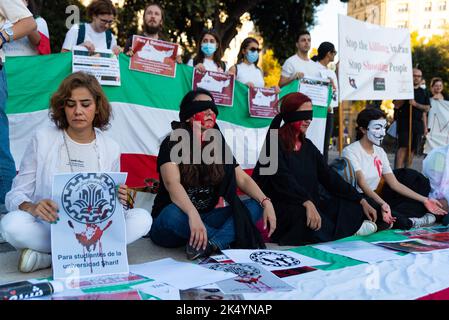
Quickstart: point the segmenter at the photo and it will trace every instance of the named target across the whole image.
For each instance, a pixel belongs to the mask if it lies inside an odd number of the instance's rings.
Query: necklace
[[[63,137],[64,143],[68,158],[70,167],[72,173],[75,172],[72,163],[72,158],[71,158],[66,135],[68,135],[64,129],[63,132]],[[97,156],[98,166],[98,170],[99,172],[101,167],[100,164],[100,155],[98,151],[97,142],[96,136],[94,140],[95,142],[93,147]]]

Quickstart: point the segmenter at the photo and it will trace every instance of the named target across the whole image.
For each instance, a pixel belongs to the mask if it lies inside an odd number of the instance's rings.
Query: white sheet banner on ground
[[[371,100],[394,99],[414,99],[412,76],[412,66],[410,36],[409,29],[384,28],[379,26],[357,20],[347,16],[339,15],[339,53],[340,57],[339,70],[340,101],[349,100]]]
[[[130,268],[131,272],[142,275],[161,282],[166,283],[180,290],[184,290],[209,284],[235,277],[235,275],[221,271],[206,270],[200,266],[190,263],[179,262],[169,258],[156,261],[137,265],[131,265]]]
[[[312,104],[315,106],[323,107],[327,108],[330,104],[332,97],[332,93],[330,84],[329,80],[324,79],[308,78],[301,78],[298,84],[298,92],[302,93],[309,97],[312,101]]]
[[[445,146],[449,144],[449,101],[443,100],[438,100],[430,99],[431,103],[431,108],[428,115],[428,127],[430,130],[426,137],[426,142],[424,147],[424,151],[427,155],[435,148],[441,147]]]
[[[73,49],[72,72],[82,71],[94,75],[100,83],[102,85],[117,86],[121,86],[120,70],[118,58],[113,54],[111,50],[97,50],[92,53],[82,46],[75,46]]]
[[[234,80],[234,75],[229,74],[220,72],[214,72],[210,71],[202,72],[195,68],[193,73],[192,86],[192,90],[196,90],[198,88],[202,88],[208,90],[213,95],[215,102],[219,105],[232,107],[233,103],[234,95],[234,89],[235,85]]]
[[[266,88],[250,87],[248,91],[248,99],[249,113],[251,117],[270,118],[275,117],[278,113],[278,95],[274,88]]]
[[[143,284],[137,285],[132,286],[133,288],[155,297],[161,300],[180,300],[180,291],[176,288],[164,283],[157,281],[152,281]]]
[[[304,266],[311,266],[324,265],[328,263],[290,251],[272,250],[265,250],[261,249],[257,250],[243,249],[233,249],[229,250],[224,250],[221,252],[237,263],[258,263],[266,269],[270,271],[275,270],[281,270],[301,267]]]
[[[393,251],[380,247],[364,241],[341,241],[337,242],[330,242],[318,245],[312,246],[323,251],[344,256],[357,260],[366,262],[370,263],[391,260],[400,259],[404,257],[397,254]]]
[[[53,275],[55,279],[76,278],[90,277],[103,275],[129,273],[126,245],[126,229],[123,209],[117,197],[116,186],[125,182],[127,174],[123,173],[69,173],[55,175],[52,190],[52,199],[58,205],[60,221],[51,225],[51,236]]]
[[[176,65],[177,67],[176,59],[179,45],[172,43],[153,39],[135,35],[134,34],[132,47],[134,54],[131,58],[129,68],[132,70],[140,71],[154,74],[172,77],[176,77]]]

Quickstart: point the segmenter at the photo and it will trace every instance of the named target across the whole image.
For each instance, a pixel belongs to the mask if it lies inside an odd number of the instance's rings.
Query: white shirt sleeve
[[[115,35],[112,35],[111,48],[110,48],[111,50],[115,47],[117,46],[117,41]]]
[[[48,26],[46,22],[43,18],[40,17],[36,19],[37,26],[37,30],[48,38],[50,38],[49,33]]]
[[[193,59],[190,59],[187,64],[189,66],[193,67]]]
[[[343,149],[342,156],[348,159],[349,159],[350,162],[355,172],[362,170],[361,164],[360,161],[359,154],[356,154],[356,148],[354,148],[354,145],[349,145]]]
[[[37,140],[35,135],[28,145],[24,154],[27,155],[22,158],[18,175],[14,178],[11,190],[6,195],[5,201],[6,209],[9,211],[16,211],[23,202],[32,202],[31,198],[35,192],[36,183],[37,161]]]
[[[0,11],[6,20],[10,21],[13,25],[14,24],[20,20],[21,20],[28,17],[32,17],[31,13],[27,8],[22,0],[4,0],[0,1]]]
[[[390,165],[390,163],[387,155],[383,148],[378,148],[380,149],[382,165],[382,172],[383,176],[385,174],[393,173],[393,171]]]
[[[63,49],[71,51],[74,45],[75,47],[76,43],[78,37],[79,25],[75,25],[70,28],[71,29],[67,32],[62,48]]]
[[[282,65],[282,70],[281,75],[284,77],[289,78],[295,73],[295,69],[290,59],[287,59],[283,66]]]

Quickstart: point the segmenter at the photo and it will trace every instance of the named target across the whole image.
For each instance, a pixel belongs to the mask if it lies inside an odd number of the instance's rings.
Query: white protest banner
[[[126,181],[127,173],[69,173],[54,175],[52,191],[52,199],[58,205],[60,221],[51,225],[51,235],[53,275],[54,279],[79,278],[125,273],[129,273],[126,245],[126,229],[123,209],[118,199],[116,187]]]
[[[449,101],[443,100],[438,100],[430,99],[431,103],[431,108],[428,115],[428,127],[430,130],[426,137],[426,142],[424,148],[424,153],[428,154],[435,148],[445,146],[449,144]]]
[[[198,88],[202,88],[210,91],[214,98],[216,104],[224,106],[228,106],[232,107],[233,103],[234,93],[234,75],[218,72],[207,71],[203,73],[197,69],[194,69],[193,75],[192,86],[192,90],[196,90]]]
[[[278,114],[278,110],[277,106],[278,102],[278,95],[274,88],[266,88],[250,87],[248,91],[248,100],[249,112],[251,117],[268,118],[273,118]]]
[[[116,55],[110,50],[97,50],[92,53],[82,46],[76,46],[73,48],[72,59],[72,72],[82,71],[94,75],[101,85],[120,86],[121,84],[119,61]]]
[[[347,16],[339,15],[339,52],[340,56],[339,71],[340,100],[372,100],[395,99],[414,99],[412,76],[412,66],[410,36],[408,29],[402,29],[386,28],[357,20]]]
[[[330,104],[332,97],[331,95],[332,93],[330,85],[330,81],[325,79],[318,79],[309,77],[305,77],[300,79],[298,86],[298,92],[302,93],[309,97],[312,101],[312,104],[315,106],[323,107],[327,108]]]
[[[134,34],[132,48],[134,53],[130,60],[129,69],[139,71],[165,76],[176,77],[176,59],[179,45],[172,43],[153,39],[135,35]]]

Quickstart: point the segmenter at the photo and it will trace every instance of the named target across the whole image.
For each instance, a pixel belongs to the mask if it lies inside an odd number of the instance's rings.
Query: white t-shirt
[[[65,143],[60,150],[60,159],[58,171],[62,173],[63,172],[71,172],[71,166],[74,172],[97,172],[100,170],[99,165],[99,154],[96,145],[96,140],[92,141],[91,143],[85,144],[78,143],[73,140],[64,132],[70,156],[70,161]]]
[[[4,26],[7,21],[10,21],[13,25],[18,21],[28,17],[31,17],[32,15],[25,5],[22,0],[0,0],[0,30],[4,29]],[[3,61],[5,56],[3,51],[4,50],[0,49],[0,57]]]
[[[320,74],[320,78],[326,79],[331,78],[336,86],[336,90],[333,95],[330,105],[332,107],[338,107],[338,82],[336,74],[333,70],[329,69],[318,62],[314,62],[317,64]],[[332,111],[333,113],[333,108]]]
[[[383,148],[374,145],[374,154],[369,154],[364,150],[359,141],[356,141],[343,149],[342,156],[350,160],[355,172],[362,171],[365,179],[370,189],[374,191],[378,186],[382,176],[386,174],[393,173],[386,153]],[[362,189],[357,185],[357,190],[362,193],[363,193]]]
[[[204,59],[203,64],[206,70],[206,71],[219,72],[218,69],[218,67],[213,60],[208,59]],[[190,59],[187,64],[189,66],[193,67],[193,59]],[[225,72],[227,69],[226,63],[225,62],[226,70],[222,70]]]
[[[11,43],[6,43],[3,48],[6,56],[33,56],[39,54],[37,48],[31,44],[27,36],[24,37]],[[48,38],[49,38],[49,32],[48,27],[46,22],[43,18],[39,17],[35,19],[37,26],[37,30]]]
[[[99,32],[94,31],[90,24],[86,23],[86,34],[84,40],[85,43],[87,41],[92,42],[96,49],[103,50],[107,50],[106,36],[106,32],[102,32],[98,33]],[[62,47],[63,49],[71,51],[76,44],[78,37],[79,25],[75,23],[67,33]],[[111,47],[110,49],[114,48],[117,44],[116,37],[112,35]]]
[[[300,72],[304,73],[305,77],[320,78],[320,74],[319,69],[315,62],[311,60],[304,60],[300,58],[297,54],[295,54],[287,59],[282,67],[282,71],[281,76],[288,78],[292,77],[296,73]]]
[[[254,63],[250,64],[249,64],[242,62],[240,64],[236,65],[237,70],[237,74],[236,79],[237,80],[245,84],[249,82],[253,83],[255,87],[263,87],[266,85],[265,84],[262,72],[259,68],[256,67]]]

